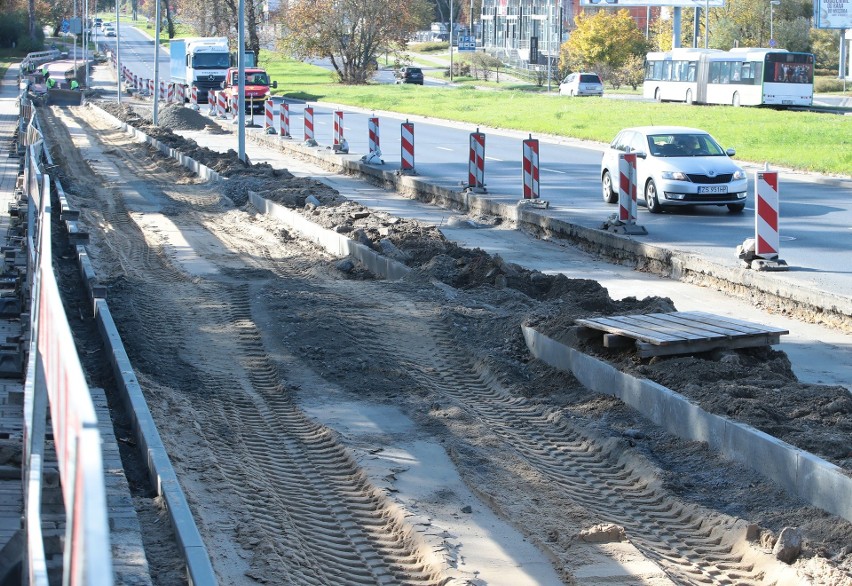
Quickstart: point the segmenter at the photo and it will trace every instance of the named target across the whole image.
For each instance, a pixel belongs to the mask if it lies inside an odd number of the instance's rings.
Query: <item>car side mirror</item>
[[[277,89],[278,85],[277,86],[277,81],[273,81],[271,86],[273,89]]]
[[[647,157],[647,153],[643,151],[635,151],[631,154],[633,154],[638,158],[642,159],[646,159]]]
[[[735,149],[733,148],[729,148],[726,150],[726,154],[730,157],[734,157],[736,153]]]

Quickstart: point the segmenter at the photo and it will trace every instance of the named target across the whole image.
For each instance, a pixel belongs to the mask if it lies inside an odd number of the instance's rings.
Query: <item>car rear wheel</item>
[[[645,201],[649,212],[653,214],[658,214],[663,211],[657,195],[657,191],[655,183],[651,178],[646,185],[645,192]]]
[[[738,203],[734,204],[727,204],[727,207],[730,213],[738,213],[742,212],[745,208],[745,203]]]
[[[615,192],[611,175],[609,171],[605,171],[602,178],[602,193],[604,202],[611,204],[618,202],[618,194]]]

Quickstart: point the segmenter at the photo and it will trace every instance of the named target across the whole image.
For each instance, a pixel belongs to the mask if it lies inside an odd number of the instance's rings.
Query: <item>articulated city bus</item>
[[[647,54],[643,90],[644,97],[661,101],[676,101],[701,104],[790,106],[811,106],[813,98],[813,77],[814,55],[807,53],[789,52],[785,50],[757,48],[738,48],[727,51],[708,49],[681,48],[666,52],[652,52]]]

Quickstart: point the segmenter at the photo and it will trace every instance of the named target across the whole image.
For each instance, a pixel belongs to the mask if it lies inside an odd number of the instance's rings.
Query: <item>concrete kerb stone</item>
[[[134,434],[138,446],[146,460],[149,475],[159,494],[165,500],[172,525],[180,543],[189,576],[193,584],[215,585],[217,581],[206,549],[157,429],[122,342],[105,300],[98,298],[95,302],[95,313],[99,330],[107,350],[123,403],[132,417]]]
[[[652,271],[683,281],[700,280],[705,277],[762,293],[766,295],[814,309],[824,314],[837,316],[839,320],[852,326],[852,299],[798,285],[791,285],[771,274],[721,265],[696,255],[654,246],[631,238],[605,231],[588,228],[555,218],[535,209],[525,209],[491,200],[486,197],[429,184],[421,177],[400,175],[362,163],[357,155],[328,154],[327,149],[318,149],[252,132],[246,134],[252,141],[301,158],[306,158],[329,170],[363,177],[370,181],[424,201],[458,210],[497,216],[516,223],[519,228],[536,233],[545,233],[598,250],[606,250],[609,257],[648,265]]]
[[[704,442],[726,457],[750,467],[756,472],[781,486],[785,490],[830,513],[852,521],[852,478],[840,468],[814,455],[799,449],[749,426],[707,412],[674,391],[646,379],[640,379],[619,371],[612,366],[558,342],[526,326],[522,328],[528,348],[534,357],[558,369],[572,372],[581,384],[593,391],[617,397],[668,432],[687,440]]]
[[[372,272],[386,279],[395,280],[402,279],[411,269],[399,262],[381,255],[364,245],[356,242],[345,236],[315,224],[300,214],[290,209],[267,200],[255,192],[249,191],[249,200],[256,209],[280,222],[290,229],[299,233],[304,237],[324,248],[330,253],[337,256],[351,256],[363,264]]]
[[[131,136],[142,142],[145,142],[157,149],[165,156],[176,160],[182,165],[195,173],[200,177],[209,181],[218,181],[222,179],[219,173],[175,149],[166,145],[159,141],[150,137],[142,131],[132,126],[121,121],[109,113],[90,103],[89,107],[94,108],[108,120]]]

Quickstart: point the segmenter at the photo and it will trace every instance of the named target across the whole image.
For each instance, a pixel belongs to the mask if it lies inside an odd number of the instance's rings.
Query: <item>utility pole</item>
[[[449,75],[451,83],[453,80],[453,0],[450,0],[449,3],[450,14],[449,31],[449,45],[450,65]]]
[[[116,26],[115,24],[116,32],[116,40],[115,44],[116,48],[116,65],[117,87],[117,103],[121,104],[121,85],[122,79],[121,72],[120,49],[120,33],[119,10],[119,4],[120,0],[116,0],[115,4]]]
[[[238,158],[244,162],[246,161],[245,144],[245,22],[245,7],[244,0],[239,0],[238,9],[238,109],[237,117],[238,123]]]
[[[158,127],[159,95],[159,60],[161,24],[160,4],[160,0],[155,0],[155,32],[154,55],[154,85],[155,89],[153,99],[153,125]]]

